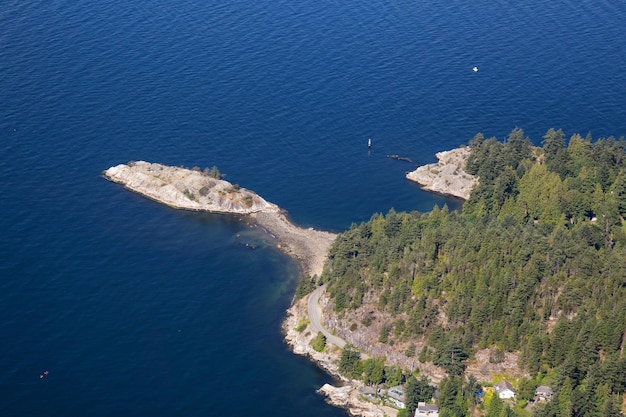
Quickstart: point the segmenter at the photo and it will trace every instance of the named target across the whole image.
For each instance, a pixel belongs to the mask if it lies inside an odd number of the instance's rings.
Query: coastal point
[[[405,175],[407,179],[418,183],[426,190],[440,194],[453,196],[466,200],[468,199],[472,190],[478,183],[477,178],[465,171],[466,163],[470,153],[471,147],[461,147],[446,151],[436,153],[437,163],[423,165]]]
[[[320,276],[331,245],[338,235],[309,228],[300,228],[289,221],[284,210],[251,191],[221,179],[221,175],[213,176],[209,170],[190,169],[140,161],[134,161],[112,167],[102,172],[105,178],[145,197],[174,208],[179,209],[246,216],[253,224],[259,226],[276,240],[276,247],[297,261],[303,276]],[[328,303],[323,294],[323,286],[314,292],[315,302],[307,303],[309,297],[294,302],[287,312],[283,327],[286,342],[296,354],[307,356],[329,373],[345,381],[344,388],[337,388],[327,384],[318,392],[328,397],[328,403],[348,409],[351,414],[378,417],[395,414],[395,409],[361,400],[358,389],[363,386],[357,381],[346,381],[337,370],[339,351],[334,349],[329,352],[316,352],[311,346],[311,341],[318,331],[329,334],[323,325],[320,306]],[[300,333],[295,330],[299,322],[313,315],[317,312],[317,324],[311,323],[307,332]],[[341,339],[328,340],[341,348],[346,343]]]
[[[109,168],[103,172],[103,176],[110,181],[122,184],[125,188],[163,204],[179,209],[248,216],[251,221],[266,230],[276,241],[276,247],[298,261],[303,275],[321,275],[326,255],[331,244],[336,239],[336,234],[311,228],[300,228],[289,221],[284,210],[251,191],[217,177],[212,176],[210,170],[190,169],[140,161],[135,161]]]
[[[102,172],[105,178],[143,196],[176,209],[217,213],[244,216],[251,224],[264,230],[274,242],[274,246],[298,262],[302,279],[321,275],[331,246],[337,237],[334,233],[299,227],[290,222],[285,211],[252,191],[222,179],[222,175],[207,169],[179,167],[141,161],[133,161],[112,167]],[[333,336],[330,330],[324,327],[324,312],[329,301],[324,287],[318,287],[316,291],[300,300],[295,300],[287,311],[282,327],[286,342],[295,354],[306,356],[327,372],[337,378],[343,380],[342,388],[326,384],[318,392],[326,397],[329,403],[346,409],[353,415],[365,415],[373,417],[395,416],[398,411],[382,404],[376,404],[362,399],[360,392],[364,385],[359,381],[347,379],[337,370],[341,350],[347,342],[340,337]],[[419,182],[427,190],[466,199],[477,180],[463,170],[470,150],[462,147],[437,154],[438,164],[425,165],[406,175],[408,179]],[[335,348],[320,353],[312,348],[312,342],[318,332],[322,333]],[[308,323],[305,331],[295,330],[303,321]]]

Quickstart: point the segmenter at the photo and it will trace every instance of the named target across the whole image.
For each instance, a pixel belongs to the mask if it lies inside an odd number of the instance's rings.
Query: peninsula
[[[109,169],[103,175],[135,191],[173,207],[246,215],[277,238],[277,247],[299,260],[304,277],[283,323],[285,337],[295,353],[306,355],[327,371],[346,382],[339,388],[326,385],[318,391],[330,397],[330,403],[347,408],[352,414],[373,417],[408,415],[432,400],[432,382],[440,385],[436,408],[447,415],[526,415],[529,405],[537,416],[556,416],[562,403],[582,416],[592,407],[595,415],[618,415],[626,406],[623,398],[626,364],[624,353],[626,228],[626,162],[624,138],[594,141],[574,134],[565,146],[564,132],[550,129],[544,137],[544,148],[535,148],[520,129],[514,129],[505,142],[476,135],[470,149],[466,147],[436,154],[440,162],[422,167],[406,176],[422,184],[428,190],[465,199],[462,212],[436,207],[429,213],[390,212],[377,215],[339,235],[299,228],[289,222],[281,209],[253,193],[204,172],[138,162]],[[378,396],[381,384],[395,395],[403,385],[406,394],[403,411],[387,407],[396,399],[387,391]],[[481,395],[459,396],[462,391]],[[493,399],[512,399],[505,403]]]
[[[220,174],[198,168],[191,169],[141,161],[132,161],[106,169],[102,175],[107,179],[148,198],[177,209],[218,213],[244,216],[267,231],[276,241],[277,248],[298,261],[303,277],[320,277],[331,246],[338,235],[309,228],[300,228],[289,221],[284,210],[250,190],[224,180]],[[312,294],[294,302],[288,310],[283,325],[286,340],[294,353],[309,357],[327,372],[344,381],[342,387],[334,387],[327,384],[319,390],[321,394],[328,396],[331,404],[346,408],[352,415],[364,415],[374,417],[395,416],[396,410],[387,406],[362,400],[359,389],[364,385],[360,381],[348,380],[339,373],[338,364],[345,341],[333,335],[323,327],[324,321],[323,313],[329,300],[321,286]],[[420,167],[406,177],[424,185],[426,189],[467,199],[476,180],[463,170],[470,148],[460,148],[438,153],[439,163]],[[312,341],[319,332],[324,333],[330,346],[322,352],[312,349]],[[307,324],[305,329],[296,330],[303,322]]]
[[[211,176],[209,170],[190,169],[140,161],[114,166],[104,171],[103,175],[106,179],[121,184],[126,188],[153,200],[178,209],[249,216],[250,220],[269,232],[276,240],[276,247],[298,261],[304,275],[321,275],[324,263],[329,247],[336,237],[335,234],[310,228],[305,229],[296,226],[287,219],[285,211],[251,191],[217,177]]]
[[[105,178],[143,196],[174,208],[179,209],[246,216],[250,221],[266,230],[276,241],[277,248],[298,261],[303,278],[321,276],[330,247],[338,235],[309,228],[300,228],[289,221],[284,210],[251,191],[221,179],[221,175],[214,175],[208,170],[190,169],[140,161],[134,161],[112,167],[102,172]],[[309,357],[328,373],[344,380],[344,385],[339,388],[327,384],[318,391],[329,398],[329,403],[347,409],[351,414],[372,417],[395,416],[396,409],[362,400],[359,391],[363,384],[356,380],[349,381],[339,373],[337,364],[345,341],[337,337],[332,337],[327,329],[323,327],[322,309],[328,300],[323,295],[323,286],[310,296],[296,301],[288,310],[283,326],[286,341],[295,353]],[[329,336],[328,344],[335,344],[323,352],[316,352],[310,344],[319,331]],[[303,331],[295,331],[301,322],[308,323]],[[316,319],[308,321],[313,315]]]
[[[420,166],[415,170],[407,173],[406,178],[410,180],[418,183],[426,190],[445,195],[449,195],[460,198],[464,200],[468,199],[473,188],[477,185],[478,181],[476,177],[466,172],[466,164],[472,148],[464,146],[447,151],[439,152],[436,155],[439,162]]]

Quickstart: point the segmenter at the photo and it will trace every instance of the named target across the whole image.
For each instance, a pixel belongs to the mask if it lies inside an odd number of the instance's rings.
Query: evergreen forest
[[[536,386],[549,384],[556,392],[552,401],[533,407],[532,414],[538,417],[609,416],[619,415],[626,389],[626,211],[626,140],[611,137],[595,140],[575,134],[568,139],[561,130],[549,129],[538,148],[517,128],[503,141],[477,134],[470,142],[471,152],[465,170],[480,180],[460,212],[436,207],[428,213],[390,211],[385,215],[376,213],[369,221],[353,226],[334,241],[324,273],[317,282],[325,284],[336,314],[359,308],[365,298],[377,300],[376,308],[393,319],[384,325],[379,340],[386,343],[426,340],[427,346],[419,353],[420,361],[428,361],[445,369],[451,382],[464,377],[465,361],[478,349],[491,348],[498,353],[518,352],[519,366],[532,376],[521,382],[520,398],[530,400]],[[440,415],[455,416],[469,415],[468,402],[442,407]],[[499,415],[512,415],[509,407],[500,405]]]

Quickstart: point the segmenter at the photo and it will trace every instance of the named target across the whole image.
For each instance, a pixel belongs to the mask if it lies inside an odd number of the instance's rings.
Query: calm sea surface
[[[436,204],[458,207],[458,201],[424,193],[403,178],[414,165],[385,158],[386,154],[400,154],[420,164],[434,161],[434,153],[465,143],[477,132],[501,138],[519,126],[537,143],[550,126],[597,137],[626,134],[626,45],[623,34],[626,5],[618,1],[565,0],[513,2],[492,0],[368,1],[166,1],[4,0],[0,7],[0,416],[343,416],[344,411],[327,406],[314,390],[330,379],[309,362],[290,353],[283,344],[279,325],[295,288],[298,267],[290,260],[261,242],[259,235],[235,218],[173,210],[133,194],[101,178],[101,171],[113,165],[139,159],[175,165],[219,167],[231,181],[254,190],[289,211],[295,223],[338,231],[388,209],[428,211]],[[253,252],[240,243],[253,241],[261,245]],[[369,154],[366,147],[368,137],[374,144]]]

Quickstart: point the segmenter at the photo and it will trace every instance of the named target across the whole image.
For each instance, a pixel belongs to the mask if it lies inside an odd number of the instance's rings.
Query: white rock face
[[[436,155],[438,162],[434,164],[429,164],[419,167],[414,171],[410,172],[406,175],[407,179],[414,181],[422,185],[424,189],[442,194],[455,196],[467,200],[473,188],[478,182],[477,178],[465,172],[466,163],[470,153],[470,147],[463,147],[438,153]]]
[[[320,393],[326,395],[331,403],[338,406],[344,406],[348,404],[353,387],[348,385],[341,387],[336,387],[329,384],[324,384],[319,390]]]
[[[191,210],[241,214],[247,214],[264,211],[271,212],[278,212],[279,208],[274,204],[268,202],[256,194],[248,190],[234,186],[229,182],[212,178],[202,172],[178,167],[174,167],[142,161],[117,165],[104,171],[104,176],[111,181],[119,183],[132,190],[143,195],[173,207]]]
[[[340,387],[336,387],[329,384],[324,384],[317,392],[327,397],[327,402],[338,407],[342,407],[347,409],[351,415],[365,417],[395,417],[398,411],[390,407],[371,403],[360,398],[358,386],[348,385]]]

